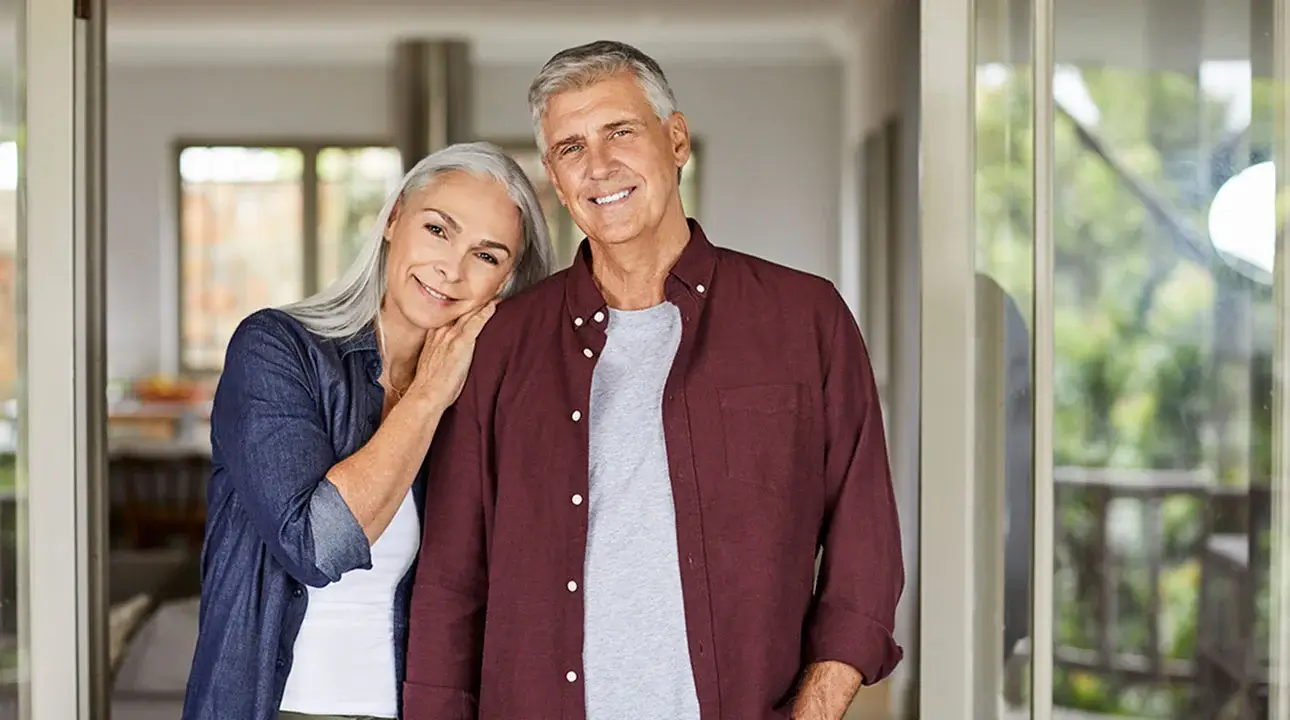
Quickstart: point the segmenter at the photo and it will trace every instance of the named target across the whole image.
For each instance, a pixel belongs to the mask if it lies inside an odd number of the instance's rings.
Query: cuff
[[[829,660],[842,662],[860,671],[865,686],[876,684],[890,675],[903,656],[903,649],[895,642],[891,629],[865,614],[821,603],[815,610],[807,630],[804,661],[808,664]]]
[[[403,685],[403,720],[475,720],[478,716],[478,709],[475,697],[469,693],[458,689],[432,686],[405,681]]]
[[[310,498],[309,511],[316,567],[332,582],[338,581],[343,573],[355,569],[371,569],[371,550],[365,533],[334,484],[324,478],[318,485]]]

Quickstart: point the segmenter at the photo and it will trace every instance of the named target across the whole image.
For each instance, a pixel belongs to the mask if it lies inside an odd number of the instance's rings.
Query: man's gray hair
[[[522,216],[522,243],[512,273],[501,294],[510,297],[550,275],[554,261],[554,253],[543,211],[531,182],[517,163],[499,148],[487,143],[460,143],[438,150],[419,161],[404,177],[398,189],[392,192],[368,232],[368,236],[353,262],[341,277],[317,294],[281,308],[315,334],[330,338],[346,338],[362,330],[377,317],[386,291],[386,264],[389,245],[384,238],[386,228],[392,214],[408,195],[427,187],[437,176],[458,170],[482,177],[490,177],[502,183]]]
[[[546,153],[547,143],[541,124],[550,98],[562,92],[581,89],[616,74],[626,71],[632,72],[660,120],[665,122],[676,110],[676,100],[664,73],[656,61],[635,47],[621,42],[602,40],[563,50],[547,61],[531,84],[528,98],[536,140],[542,153]]]

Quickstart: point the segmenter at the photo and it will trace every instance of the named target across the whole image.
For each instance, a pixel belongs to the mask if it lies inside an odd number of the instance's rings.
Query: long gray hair
[[[504,298],[513,295],[546,278],[551,272],[554,254],[545,217],[531,182],[517,163],[499,148],[489,143],[476,142],[455,144],[432,153],[421,160],[405,175],[398,189],[390,195],[369,231],[368,236],[353,262],[340,278],[317,294],[281,308],[315,334],[330,338],[347,338],[362,330],[377,317],[386,291],[386,263],[388,247],[384,234],[392,213],[409,194],[425,188],[436,177],[446,172],[461,171],[498,180],[506,187],[509,196],[519,208],[522,220],[523,240],[513,271],[502,291]]]

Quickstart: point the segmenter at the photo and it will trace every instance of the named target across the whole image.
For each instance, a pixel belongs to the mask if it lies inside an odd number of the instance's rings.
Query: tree
[[[1244,415],[1233,418],[1243,432],[1215,432],[1215,404],[1240,392],[1224,385],[1214,359],[1215,295],[1224,288],[1245,287],[1264,305],[1268,294],[1231,270],[1207,241],[1205,214],[1216,187],[1231,171],[1214,178],[1203,137],[1225,137],[1226,105],[1202,96],[1195,78],[1172,73],[1102,67],[1077,70],[1098,115],[1094,127],[1060,111],[1054,127],[1055,357],[1054,466],[1142,469],[1208,469],[1228,446],[1248,455],[1248,438],[1268,435],[1246,400]],[[1033,292],[1031,265],[1033,256],[1031,86],[1028,67],[994,67],[979,74],[977,105],[976,231],[979,270],[990,275],[1029,313]],[[1149,530],[1129,512],[1119,513],[1117,552],[1123,571],[1116,593],[1121,607],[1117,651],[1146,652],[1152,623],[1159,622],[1166,655],[1189,658],[1194,652],[1199,571],[1192,543],[1200,529],[1201,507],[1185,498],[1172,498],[1163,507],[1167,568],[1161,580],[1164,618],[1148,617],[1149,578],[1143,556]],[[1101,562],[1092,551],[1098,500],[1092,492],[1066,493],[1058,509],[1057,644],[1096,650]],[[1172,716],[1186,699],[1149,688],[1127,688],[1113,679],[1061,672],[1055,679],[1055,702],[1096,712],[1129,712]]]

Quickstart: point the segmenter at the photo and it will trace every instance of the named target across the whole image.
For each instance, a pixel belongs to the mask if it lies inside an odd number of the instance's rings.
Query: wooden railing
[[[1083,625],[1079,644],[1056,632],[1055,668],[1098,678],[1117,694],[1125,688],[1169,688],[1185,698],[1183,718],[1212,718],[1218,716],[1256,720],[1267,717],[1262,682],[1266,682],[1266,637],[1262,657],[1258,651],[1256,596],[1269,559],[1258,549],[1261,530],[1266,527],[1267,491],[1220,488],[1205,473],[1188,471],[1154,471],[1062,467],[1055,470],[1057,571],[1070,595],[1060,596],[1054,622]],[[1163,637],[1163,619],[1170,609],[1164,599],[1166,573],[1195,570],[1197,577],[1181,604],[1196,607],[1193,617],[1179,621],[1185,627],[1194,621],[1195,642]],[[1131,638],[1121,631],[1128,625],[1146,628],[1145,637]],[[1134,587],[1145,590],[1145,598],[1135,598]],[[1173,528],[1165,526],[1167,508]],[[1221,597],[1220,588],[1231,588]]]

